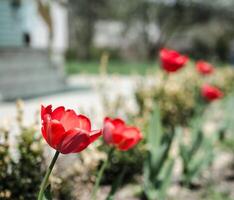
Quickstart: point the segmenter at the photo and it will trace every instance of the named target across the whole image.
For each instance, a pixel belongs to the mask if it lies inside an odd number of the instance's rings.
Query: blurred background
[[[230,62],[232,57],[233,45],[233,30],[231,25],[233,20],[233,1],[229,0],[220,1],[216,0],[212,1],[192,0],[158,0],[114,1],[68,1],[68,19],[71,26],[69,26],[69,43],[67,56],[74,59],[92,59],[99,58],[102,51],[109,51],[113,58],[126,61],[133,60],[137,60],[146,61],[155,60],[158,50],[163,46],[168,46],[190,55],[194,58],[207,58],[215,60],[219,62]]]
[[[228,96],[224,100],[203,110],[202,114],[208,111],[205,122],[209,133],[219,132],[222,142],[216,142],[218,155],[212,167],[206,169],[201,185],[202,190],[183,188],[180,183],[183,172],[181,163],[177,164],[173,173],[172,186],[169,186],[169,200],[182,199],[230,200],[234,198],[233,190],[234,184],[234,163],[233,154],[234,150],[233,121],[232,113],[234,98],[233,92],[234,76],[233,70],[234,60],[234,0],[228,0],[0,0],[0,165],[4,170],[0,171],[0,199],[34,199],[48,160],[51,156],[51,151],[44,152],[44,145],[40,137],[34,138],[34,134],[40,134],[39,110],[41,104],[57,106],[63,105],[67,108],[75,109],[79,113],[84,113],[92,119],[94,128],[101,127],[105,116],[119,116],[129,122],[136,124],[146,136],[154,104],[158,104],[161,115],[163,129],[182,127],[188,134],[193,117],[202,109],[196,98],[200,94],[198,89],[205,80],[219,87]],[[71,160],[61,156],[61,161],[52,181],[56,199],[77,199],[87,200],[95,179],[95,174],[106,155],[106,151],[101,142],[80,156],[70,156]],[[115,199],[142,200],[147,199],[140,186],[143,181],[143,161],[148,153],[146,140],[140,146],[126,154],[116,153],[102,181],[103,185],[99,199],[105,199],[103,196],[124,165],[128,165],[129,177],[125,178],[123,186]],[[187,69],[165,81],[160,65],[159,52],[162,47],[170,48],[189,56],[190,60]],[[210,78],[199,77],[194,69],[195,62],[199,59],[209,61],[218,71]],[[72,169],[65,167],[68,162],[75,163]],[[201,154],[208,151],[207,146],[201,148]],[[175,147],[176,157],[176,163],[179,156],[178,149]],[[221,134],[228,132],[226,141]],[[62,175],[58,171],[65,171]],[[23,185],[19,190],[18,185]],[[14,169],[15,173],[9,173]]]
[[[2,0],[0,4],[1,16],[0,24],[1,28],[0,35],[0,92],[2,99],[10,100],[38,95],[56,91],[66,90],[65,81],[65,76],[87,73],[96,74],[103,70],[109,73],[124,74],[144,74],[149,70],[157,68],[157,57],[159,49],[166,46],[179,51],[188,55],[193,59],[208,59],[220,67],[228,63],[234,63],[234,29],[232,25],[234,15],[233,10],[234,4],[233,0],[205,0],[132,0],[128,1],[120,0],[98,0],[32,0]],[[108,69],[100,69],[100,60],[103,55],[108,61]]]

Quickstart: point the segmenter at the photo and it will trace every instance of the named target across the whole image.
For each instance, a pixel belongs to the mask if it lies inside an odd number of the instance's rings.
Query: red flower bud
[[[103,135],[105,142],[111,145],[113,145],[120,150],[125,151],[126,151],[132,148],[142,139],[142,135],[140,131],[135,127],[133,127],[127,126],[123,120],[116,118],[117,119],[112,119],[107,117],[106,119],[105,117],[104,124]]]
[[[219,89],[216,87],[206,84],[202,86],[201,93],[204,98],[209,101],[213,101],[219,99],[223,97],[223,92]]]
[[[204,75],[208,75],[213,73],[214,71],[214,66],[207,62],[200,60],[201,61],[197,61],[196,66],[197,71],[201,74]]]
[[[162,66],[163,67],[165,71],[170,72],[175,72],[180,69],[187,63],[188,59],[188,57],[180,54],[177,51],[164,48],[160,50],[160,58]]]
[[[46,107],[41,106],[41,111],[42,127],[41,131],[44,138],[51,147],[64,154],[73,153],[77,153],[83,150],[90,144],[96,140],[102,133],[102,130],[91,131],[91,125],[90,121],[86,116],[82,115],[78,115],[72,110],[65,110],[65,108],[61,106],[52,111],[52,106],[50,105]]]

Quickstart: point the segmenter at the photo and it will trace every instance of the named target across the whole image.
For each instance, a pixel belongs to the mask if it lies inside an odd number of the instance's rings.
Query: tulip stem
[[[46,188],[48,185],[48,183],[49,177],[51,173],[55,163],[59,155],[59,151],[56,151],[56,152],[50,164],[48,169],[47,170],[45,175],[41,184],[40,189],[37,200],[42,200],[44,195],[44,192]]]
[[[92,193],[91,198],[92,200],[96,200],[97,191],[98,191],[100,185],[101,179],[103,175],[105,169],[106,169],[108,162],[112,155],[114,151],[114,147],[113,149],[112,147],[108,153],[107,159],[103,162],[99,171],[97,175],[97,176],[94,187]]]

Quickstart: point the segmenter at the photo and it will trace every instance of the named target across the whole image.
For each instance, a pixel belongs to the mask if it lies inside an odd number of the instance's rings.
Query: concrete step
[[[32,60],[27,60],[24,62],[23,60],[17,61],[17,58],[15,61],[13,57],[11,61],[4,62],[6,61],[0,58],[0,75],[3,74],[10,74],[19,73],[23,73],[26,71],[30,72],[34,71],[36,73],[40,71],[41,70],[56,70],[55,66],[51,63],[45,59],[37,62],[35,62]]]
[[[37,86],[24,87],[20,88],[15,88],[5,91],[4,92],[1,98],[4,100],[9,101],[15,100],[19,98],[30,98],[38,96],[52,93],[60,91],[65,90],[65,84],[61,84],[59,85],[54,83],[54,81],[49,82],[48,80],[48,84],[45,88],[45,85],[38,84]]]
[[[6,65],[2,66],[0,63],[0,80],[5,77],[12,76],[25,76],[27,73],[28,77],[30,74],[34,74],[36,73],[41,74],[39,73],[43,74],[48,72],[48,65],[43,64],[39,63],[35,63],[32,68],[32,65],[25,66],[27,65],[19,66],[12,65],[10,68],[8,64],[6,69]],[[53,69],[54,68],[56,67],[50,66],[49,65],[49,70],[53,71],[58,69]],[[51,67],[52,69],[50,69]]]
[[[14,75],[10,77],[11,76],[1,78],[0,81],[0,90],[5,87],[10,88],[11,86],[16,87],[27,85],[27,84],[34,85],[35,82],[36,84],[40,82],[41,84],[45,85],[48,80],[57,81],[61,78],[59,75],[60,74],[54,74],[54,72],[48,71],[46,72],[38,74],[34,73],[35,74],[31,73],[30,75],[26,73],[24,76],[20,76]]]
[[[14,49],[0,49],[0,94],[3,100],[14,99],[26,97],[38,96],[42,93],[47,93],[51,91],[55,91],[63,89],[65,87],[65,83],[63,74],[55,67],[49,58],[48,51],[43,50],[39,50],[28,48],[16,48]]]
[[[29,59],[33,56],[37,56],[32,58],[39,58],[40,56],[45,57],[49,57],[48,51],[43,49],[39,49],[27,48],[18,47],[16,48],[0,48],[0,54],[1,58],[5,58],[4,57],[8,58],[12,57],[17,58],[17,56],[22,56],[20,57],[21,59],[23,55],[24,56]]]

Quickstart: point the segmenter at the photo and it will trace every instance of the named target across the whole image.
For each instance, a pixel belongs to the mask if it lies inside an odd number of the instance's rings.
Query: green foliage
[[[231,112],[234,108],[234,94],[232,94],[227,97],[224,100],[221,105],[221,108],[223,112],[222,116],[222,121],[221,125],[218,130],[221,147],[225,150],[230,152],[233,153],[234,153],[234,116],[232,112]]]
[[[192,123],[191,131],[189,137],[190,141],[185,144],[181,137],[180,144],[180,155],[182,159],[183,171],[182,180],[182,184],[186,186],[190,186],[193,182],[196,177],[198,177],[204,168],[211,164],[212,161],[214,156],[213,151],[213,141],[214,143],[216,137],[209,137],[205,136],[201,129],[201,123],[202,119],[195,119]],[[181,135],[182,137],[182,132]]]
[[[215,188],[209,187],[203,195],[202,199],[209,200],[232,200],[232,199],[228,193],[229,192],[225,192],[217,191]]]
[[[123,181],[124,176],[125,176],[127,170],[127,166],[125,166],[122,171],[121,173],[114,182],[111,187],[110,193],[109,191],[107,198],[105,199],[107,200],[114,200],[114,196],[116,192],[120,186]]]
[[[112,157],[109,161],[106,169],[105,170],[101,183],[104,184],[111,184],[112,186],[113,180],[115,180],[122,172],[126,165],[128,167],[124,170],[126,170],[126,174],[128,174],[128,176],[124,176],[123,178],[123,182],[126,183],[131,181],[134,180],[134,175],[142,173],[143,163],[142,161],[146,158],[145,157],[146,152],[144,148],[144,144],[142,142],[137,145],[137,146],[130,150],[125,152],[117,151],[117,150],[113,152]]]
[[[144,165],[144,194],[147,199],[151,200],[160,199],[165,199],[167,190],[170,184],[173,170],[174,160],[170,158],[168,160],[169,152],[174,137],[174,133],[166,135],[163,134],[163,129],[161,125],[159,108],[155,107],[154,111],[149,124],[147,139],[148,150],[146,159]]]
[[[137,74],[142,74],[140,75],[146,74],[148,69],[149,70],[155,71],[158,69],[157,68],[154,63],[148,62],[126,62],[119,60],[110,60],[107,67],[107,73],[110,74],[120,74],[127,75],[136,73]],[[100,64],[99,61],[91,60],[93,61],[68,61],[66,65],[66,70],[68,74],[84,73],[87,74],[99,74],[100,70],[99,68]]]

